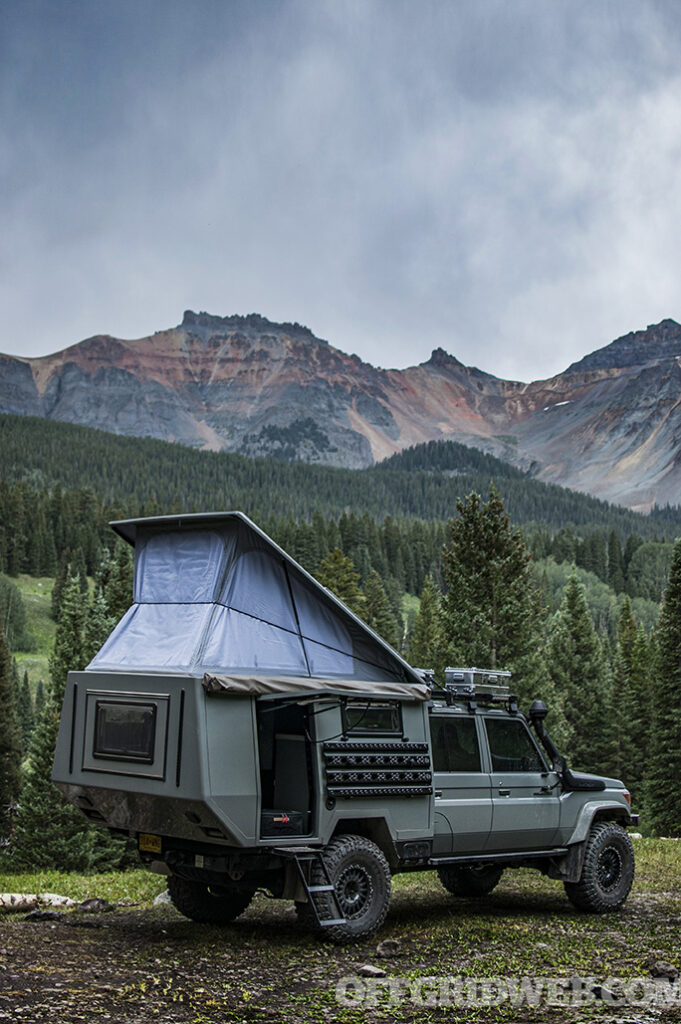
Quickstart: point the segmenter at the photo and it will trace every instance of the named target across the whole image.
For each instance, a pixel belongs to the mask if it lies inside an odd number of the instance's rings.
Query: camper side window
[[[156,713],[156,705],[138,703],[132,704],[110,701],[98,701],[96,707],[93,752],[93,757],[120,758],[152,764],[154,758],[154,748]]]
[[[343,724],[345,733],[359,735],[368,735],[385,734],[390,735],[402,733],[402,722],[401,705],[399,701],[365,701],[357,699],[345,702],[343,710]]]

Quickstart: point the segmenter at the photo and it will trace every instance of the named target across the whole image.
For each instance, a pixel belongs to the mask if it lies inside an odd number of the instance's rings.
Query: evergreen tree
[[[132,603],[133,595],[133,564],[131,548],[123,541],[118,540],[108,574],[108,578],[104,589],[104,593],[109,615],[117,622],[121,619]]]
[[[21,684],[17,706],[17,715],[20,731],[22,743],[22,752],[24,753],[28,750],[34,726],[34,712],[29,683],[28,674],[25,670]]]
[[[83,659],[86,666],[91,661],[100,649],[112,631],[115,625],[115,620],[109,615],[106,601],[102,591],[96,591],[89,605],[84,625],[83,644]]]
[[[4,635],[0,630],[0,838],[6,838],[9,832],[13,807],[19,791],[19,774],[21,751],[21,740],[16,711],[15,696],[10,654]]]
[[[12,845],[13,864],[24,869],[53,868],[64,870],[87,870],[93,863],[94,838],[90,828],[80,812],[64,798],[50,780],[67,672],[84,668],[83,643],[84,611],[79,579],[75,575],[66,581],[50,664],[51,684],[40,718],[34,731],[21,793]]]
[[[547,666],[556,693],[561,703],[568,730],[566,736],[567,746],[564,751],[575,768],[607,774],[614,770],[616,762],[616,734],[611,705],[611,678],[601,642],[595,630],[587,605],[584,588],[574,573],[569,578],[561,606],[551,622],[546,658]]]
[[[514,673],[514,688],[524,700],[539,696],[539,683],[543,672],[541,658],[539,594],[534,579],[530,554],[519,531],[512,529],[498,492],[492,487],[486,504],[476,492],[457,502],[458,517],[449,527],[449,541],[442,554],[445,592],[441,608],[441,624],[446,658],[450,665],[468,665],[483,668],[511,669]]]
[[[0,576],[0,629],[3,633],[10,650],[33,650],[35,646],[34,638],[27,631],[26,615],[24,603],[19,589],[11,580],[4,576]]]
[[[351,559],[336,547],[331,552],[321,563],[318,581],[330,590],[356,614],[361,617],[365,614],[365,601],[359,585],[359,576]]]
[[[42,679],[40,679],[37,686],[34,704],[34,726],[37,724],[43,712],[45,704],[45,687]]]
[[[68,672],[82,670],[87,663],[84,652],[84,631],[86,615],[86,607],[83,600],[79,576],[70,576],[64,590],[53,649],[49,662],[51,681],[51,696],[60,710]]]
[[[391,606],[380,578],[373,569],[367,578],[363,591],[365,604],[363,616],[367,624],[380,636],[394,647],[398,648],[401,638],[401,632],[400,627],[392,611]]]
[[[81,546],[78,545],[72,555],[69,568],[69,575],[78,577],[81,594],[86,599],[89,592],[89,585],[87,577],[87,570],[85,557]]]
[[[427,669],[434,669],[442,660],[441,650],[442,644],[442,638],[440,628],[440,593],[432,577],[428,574],[421,592],[419,609],[415,619],[409,639],[409,655],[410,663],[416,667]]]
[[[609,534],[608,549],[608,583],[617,594],[622,593],[625,588],[625,582],[624,559],[619,539],[614,530]]]
[[[676,541],[668,582],[656,634],[657,649],[655,697],[653,705],[653,718],[646,786],[646,807],[652,829],[659,835],[681,836],[681,794],[676,784],[681,775],[681,714],[679,710],[679,694],[681,687],[681,541]]]
[[[653,706],[653,691],[651,676],[651,646],[644,629],[636,626],[628,598],[626,598],[618,624],[618,638],[614,661],[613,678],[616,718],[618,723],[619,755],[618,777],[623,778],[639,808],[644,798],[645,789],[644,785],[649,755]]]

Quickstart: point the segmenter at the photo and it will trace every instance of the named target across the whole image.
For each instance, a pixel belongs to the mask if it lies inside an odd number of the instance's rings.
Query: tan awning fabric
[[[215,675],[206,673],[203,679],[203,685],[207,693],[228,696],[271,696],[299,694],[304,695],[329,695],[371,697],[409,701],[424,701],[430,699],[431,693],[428,687],[422,684],[408,684],[384,681],[339,680],[304,677],[261,677],[241,675]]]

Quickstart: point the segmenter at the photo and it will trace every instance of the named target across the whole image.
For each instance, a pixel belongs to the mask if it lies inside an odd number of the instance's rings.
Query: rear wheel
[[[232,885],[218,886],[209,886],[203,883],[186,880],[173,875],[168,878],[168,889],[173,905],[185,916],[197,922],[221,925],[230,923],[245,910],[253,898],[254,890],[241,890]]]
[[[391,876],[389,866],[380,848],[363,836],[343,835],[333,839],[323,851],[324,860],[331,880],[334,886],[340,912],[346,924],[319,928],[310,903],[296,903],[296,909],[302,923],[336,943],[352,941],[368,936],[381,926],[387,914],[391,891]],[[317,905],[321,919],[337,918],[335,902],[330,895],[321,893],[317,897]],[[316,863],[312,865],[310,885],[322,885],[326,882],[321,869]]]
[[[635,863],[633,845],[628,834],[622,826],[612,822],[598,822],[592,828],[587,840],[581,877],[578,883],[565,882],[564,886],[567,896],[577,909],[593,913],[603,913],[618,909],[625,901],[633,883]]]
[[[482,897],[491,892],[499,882],[503,873],[503,868],[493,865],[479,864],[481,865],[460,866],[450,865],[441,866],[437,870],[440,881],[447,890],[455,896],[464,897]]]

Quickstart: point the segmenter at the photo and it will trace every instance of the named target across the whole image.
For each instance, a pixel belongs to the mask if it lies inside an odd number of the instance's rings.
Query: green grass
[[[7,893],[24,893],[33,894],[46,892],[58,894],[79,901],[92,897],[104,898],[113,903],[128,901],[145,906],[151,906],[155,897],[166,889],[166,878],[142,869],[123,872],[110,872],[94,875],[85,875],[48,870],[31,873],[0,873],[0,891]]]
[[[35,639],[36,649],[31,652],[14,652],[21,673],[28,670],[29,680],[33,693],[41,677],[46,683],[49,675],[48,661],[54,640],[56,624],[51,617],[51,594],[55,579],[47,577],[39,578],[24,575],[11,579],[20,591],[26,611],[27,631]]]
[[[334,987],[368,962],[384,969],[388,979],[407,984],[428,977],[501,978],[543,977],[646,978],[655,959],[681,966],[677,934],[681,919],[681,842],[635,839],[636,879],[630,897],[621,912],[599,916],[576,912],[566,898],[561,885],[527,869],[506,871],[498,887],[486,899],[456,899],[445,892],[434,872],[395,876],[389,916],[379,933],[354,945],[336,947],[321,943],[298,923],[290,902],[268,900],[259,894],[237,922],[222,928],[186,921],[170,906],[153,907],[153,897],[165,888],[165,879],[142,871],[88,876],[43,872],[32,875],[0,874],[0,890],[11,892],[55,892],[79,900],[93,895],[118,905],[113,913],[93,917],[78,911],[63,911],[65,924],[26,921],[21,913],[0,915],[0,945],[15,978],[1,1009],[25,1008],[28,990],[56,1018],[74,1020],[106,1018],[131,1024],[144,1020],[199,1024],[315,1024],[327,1020],[353,1024],[373,1020],[406,1024],[463,1021],[571,1024],[613,1020],[612,1009],[600,1004],[574,1009],[515,1009],[509,1005],[478,1009],[379,1003],[374,1009],[339,1005]],[[627,1006],[616,1020],[672,1022],[681,1020],[681,1008],[650,1015],[646,1007]],[[376,944],[388,938],[400,940],[397,957],[382,959]]]

